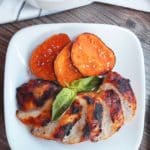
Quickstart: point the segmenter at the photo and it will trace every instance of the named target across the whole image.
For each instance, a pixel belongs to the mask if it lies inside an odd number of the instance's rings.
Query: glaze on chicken
[[[17,96],[16,94],[19,109],[16,113],[17,117],[25,124],[32,126],[39,126],[37,127],[43,126],[50,121],[51,115],[51,113],[50,112],[52,103],[57,93],[60,91],[61,87],[56,83],[55,82],[38,79],[34,80],[31,80],[27,83],[24,84],[18,88],[17,89]]]
[[[17,89],[17,98],[19,106],[19,110],[17,110],[17,117],[25,124],[31,127],[31,132],[34,136],[50,140],[60,141],[69,144],[73,144],[89,140],[94,142],[106,139],[111,136],[119,130],[123,125],[125,123],[132,119],[135,114],[136,108],[136,100],[128,79],[123,78],[122,76],[115,72],[109,72],[104,78],[102,83],[97,91],[79,93],[76,97],[74,102],[58,120],[54,122],[51,121],[51,115],[52,103],[54,99],[56,94],[60,91],[60,87],[55,83],[47,81],[42,82],[42,80],[39,81],[43,84],[37,84],[38,80],[31,81]],[[23,96],[30,92],[33,93],[28,97]],[[48,96],[42,96],[47,92],[52,94],[48,94]],[[31,82],[35,82],[34,86],[32,86]],[[35,90],[39,88],[40,90]]]

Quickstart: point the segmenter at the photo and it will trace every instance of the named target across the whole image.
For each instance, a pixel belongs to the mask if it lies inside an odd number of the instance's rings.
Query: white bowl
[[[53,9],[58,8],[56,9],[61,8],[63,7],[64,8],[71,8],[83,5],[84,4],[89,2],[90,4],[91,0],[27,0],[28,3],[37,8],[46,9]]]
[[[140,144],[143,132],[144,124],[145,100],[145,75],[143,54],[141,46],[139,41],[133,33],[126,29],[119,27],[111,25],[95,24],[68,23],[66,24],[49,24],[32,26],[21,30],[14,35],[9,44],[7,52],[5,70],[4,104],[5,106],[5,124],[7,136],[10,146],[12,150],[48,150],[52,149],[57,150],[123,150],[137,150]],[[28,71],[28,61],[33,49],[51,35],[59,33],[67,33],[72,40],[78,35],[84,32],[90,32],[99,36],[110,48],[114,50],[117,59],[116,64],[114,70],[118,72],[124,76],[124,77],[129,78],[137,99],[137,110],[136,115],[133,120],[129,123],[125,125],[115,134],[110,138],[104,141],[100,141],[96,143],[89,142],[85,142],[77,144],[72,145],[62,144],[52,141],[45,140],[32,136],[28,129],[17,119],[16,114],[17,107],[16,98],[16,88],[22,84],[28,81],[31,77]]]

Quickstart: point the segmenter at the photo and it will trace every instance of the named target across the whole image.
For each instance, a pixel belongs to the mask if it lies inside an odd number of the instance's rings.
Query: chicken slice
[[[102,123],[102,130],[101,134],[94,140],[99,140],[106,139],[111,136],[117,131],[121,128],[124,123],[124,117],[120,98],[116,92],[112,90],[104,90],[106,91],[101,91],[97,94],[96,98],[101,100],[102,101],[104,102],[102,104],[104,108],[104,113]]]
[[[19,110],[16,111],[16,115],[20,121],[21,120],[24,124],[31,126],[35,126],[38,127],[46,125],[50,120],[51,118],[51,107],[53,100],[56,95],[60,90],[60,87],[54,82],[53,82],[42,80],[36,79],[38,80],[31,80],[27,83],[24,84],[18,88],[17,89],[17,99],[19,107]]]
[[[102,120],[103,108],[100,101],[96,99],[95,98],[96,93],[94,92],[90,92],[86,93],[81,93],[77,96],[76,100],[78,100],[83,107],[82,112],[82,114],[80,120],[76,122],[76,123],[70,132],[70,133],[68,136],[64,137],[63,142],[65,143],[72,144],[81,142],[91,139],[89,140],[94,141],[96,136],[97,136],[100,134],[101,130],[101,124]]]
[[[115,91],[111,90],[104,90],[106,91],[101,91],[100,94],[101,99],[104,101],[109,110],[110,114],[109,114],[112,121],[113,122],[112,131],[115,132],[123,125],[124,121],[124,117],[122,108],[121,103],[120,97],[118,95]]]
[[[99,135],[101,131],[101,127],[103,111],[103,107],[101,103],[98,99],[95,98],[96,94],[96,93],[92,92],[94,93],[89,93],[83,94],[82,98],[86,100],[87,104],[86,122],[83,132],[83,141],[89,139],[92,141],[94,141],[95,137]]]
[[[31,80],[27,83],[24,84],[17,88],[17,94],[16,94],[18,105],[20,110],[25,111],[32,110],[37,108],[43,105],[47,99],[48,100],[50,98],[54,98],[56,95],[60,90],[60,86],[56,83],[52,81],[48,81],[40,79],[35,79],[37,80]]]
[[[104,140],[108,138],[112,135],[113,135],[112,129],[112,125],[113,123],[110,116],[110,111],[105,102],[102,101],[101,103],[103,107],[103,117],[101,125],[101,133],[97,136],[94,138],[94,141]]]
[[[87,106],[87,102],[83,99],[81,98],[83,97],[78,95],[76,99],[76,101],[77,101],[81,104],[82,108],[81,115],[80,119],[75,123],[70,132],[70,134],[65,136],[62,141],[63,143],[72,144],[78,143],[82,141],[84,127],[85,127],[86,122]]]
[[[50,100],[47,100],[43,106],[35,110],[26,111],[26,112],[21,110],[17,110],[16,113],[17,118],[25,124],[30,126],[34,126],[38,127],[46,125],[51,119],[51,111],[52,99],[48,99]]]
[[[46,126],[38,128],[34,127],[33,127],[32,131],[31,131],[34,136],[45,138],[51,140],[57,140],[62,141],[65,136],[69,135],[71,130],[74,125],[81,117],[82,107],[78,101],[75,101],[71,106],[57,121],[53,122],[49,122]]]
[[[104,91],[107,90],[111,89],[115,91],[117,93],[121,100],[121,105],[122,107],[125,120],[125,122],[126,122],[132,119],[135,114],[136,108],[136,99],[132,89],[130,85],[130,84],[129,80],[122,77],[122,76],[115,72],[111,72],[107,74],[102,85],[100,87],[99,91],[104,90]]]

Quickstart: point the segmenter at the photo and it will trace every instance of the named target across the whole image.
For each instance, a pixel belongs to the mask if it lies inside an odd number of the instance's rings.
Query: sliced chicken
[[[50,100],[47,100],[43,106],[35,110],[26,111],[26,112],[21,110],[17,110],[16,114],[17,118],[25,124],[31,126],[38,127],[46,125],[50,120],[51,118],[51,113],[50,113],[51,111],[52,99],[48,99]]]
[[[36,127],[44,126],[45,125],[50,121],[51,117],[51,107],[53,100],[58,92],[59,92],[61,88],[60,87],[57,83],[43,80],[38,79],[36,80],[30,80],[29,82],[22,85],[18,88],[17,89],[17,98],[19,109],[20,110],[17,110],[16,114],[19,120],[21,120],[24,124]]]
[[[107,74],[102,85],[100,87],[99,91],[104,90],[112,89],[113,90],[119,95],[121,101],[121,105],[123,110],[125,121],[126,122],[131,120],[135,114],[136,108],[136,99],[133,91],[131,87],[130,82],[129,80],[122,77],[122,76],[115,72],[111,72]]]
[[[82,112],[80,120],[77,122],[76,123],[71,130],[69,135],[64,137],[63,141],[61,141],[65,143],[72,144],[82,142],[90,139],[90,140],[94,141],[94,137],[99,135],[101,131],[101,126],[103,110],[101,103],[99,100],[97,100],[94,98],[95,94],[94,92],[91,92],[87,93],[82,93],[77,95],[76,101],[79,101],[82,106]]]
[[[96,137],[100,134],[101,130],[101,126],[103,115],[103,107],[101,103],[101,100],[99,100],[96,98],[96,94],[95,92],[91,93],[93,92],[89,93],[84,93],[80,95],[86,102],[87,106],[86,117],[85,123],[86,122],[83,132],[83,134],[82,141],[90,139],[91,141],[95,141],[95,137]]]
[[[75,101],[67,111],[62,115],[60,119],[54,122],[51,122],[46,125],[46,126],[38,128],[34,127],[33,128],[31,132],[32,132],[32,134],[38,137],[40,137],[51,140],[57,140],[62,141],[64,137],[69,135],[70,133],[70,131],[77,121],[81,118],[82,106],[78,101]]]
[[[31,107],[27,112],[27,107],[23,105],[20,107],[22,110],[17,111],[17,116],[23,123],[32,125],[31,129],[31,133],[35,136],[46,139],[60,141],[69,144],[73,144],[89,140],[96,142],[97,141],[106,139],[111,136],[115,133],[122,127],[124,123],[131,119],[135,115],[136,107],[136,100],[134,94],[130,85],[129,80],[125,79],[115,72],[109,72],[104,78],[103,82],[100,87],[97,91],[89,92],[79,93],[76,98],[72,105],[67,109],[57,121],[53,122],[51,120],[51,115],[50,111],[52,106],[53,97],[49,97],[43,104],[42,107]],[[29,121],[31,116],[36,120],[39,115],[41,119],[45,117],[42,116],[46,116],[44,120],[47,119],[46,123],[31,123],[27,123],[21,119],[25,118]],[[44,111],[46,115],[42,115]]]
[[[83,100],[81,96],[77,96],[76,100],[74,101],[78,101],[81,105],[82,106],[81,115],[80,119],[78,120],[72,128],[70,132],[70,134],[65,136],[62,141],[63,143],[72,144],[81,142],[83,138],[82,139],[83,135],[83,131],[86,124],[86,120],[87,108],[87,103],[84,99]]]
[[[96,97],[96,98],[101,100],[102,101],[102,105],[104,110],[102,123],[101,128],[102,131],[100,135],[95,138],[95,141],[106,139],[111,136],[117,131],[119,130],[124,123],[124,117],[122,108],[119,96],[114,90],[109,90],[110,89],[103,91],[103,90],[98,93]]]

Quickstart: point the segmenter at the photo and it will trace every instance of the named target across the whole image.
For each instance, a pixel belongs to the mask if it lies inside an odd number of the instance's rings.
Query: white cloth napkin
[[[23,20],[31,18],[34,18],[46,15],[55,13],[69,9],[71,9],[74,7],[67,8],[55,9],[47,11],[40,9],[35,8],[31,6],[24,0],[0,0],[0,24],[2,24],[15,21]],[[122,6],[139,10],[150,12],[150,0],[93,0],[93,1],[112,4]],[[82,6],[88,4],[92,2],[91,0],[89,1],[87,0],[87,3],[84,1],[83,5],[81,2],[80,6]]]
[[[85,0],[83,1],[81,0],[81,2],[75,6],[70,6],[55,8],[51,8],[50,10],[46,10],[38,9],[30,5],[25,1],[27,0],[0,0],[0,24],[2,24],[15,21],[23,20],[27,19],[34,18],[50,14],[52,14],[66,10],[81,6],[86,5],[91,3],[91,0]]]

